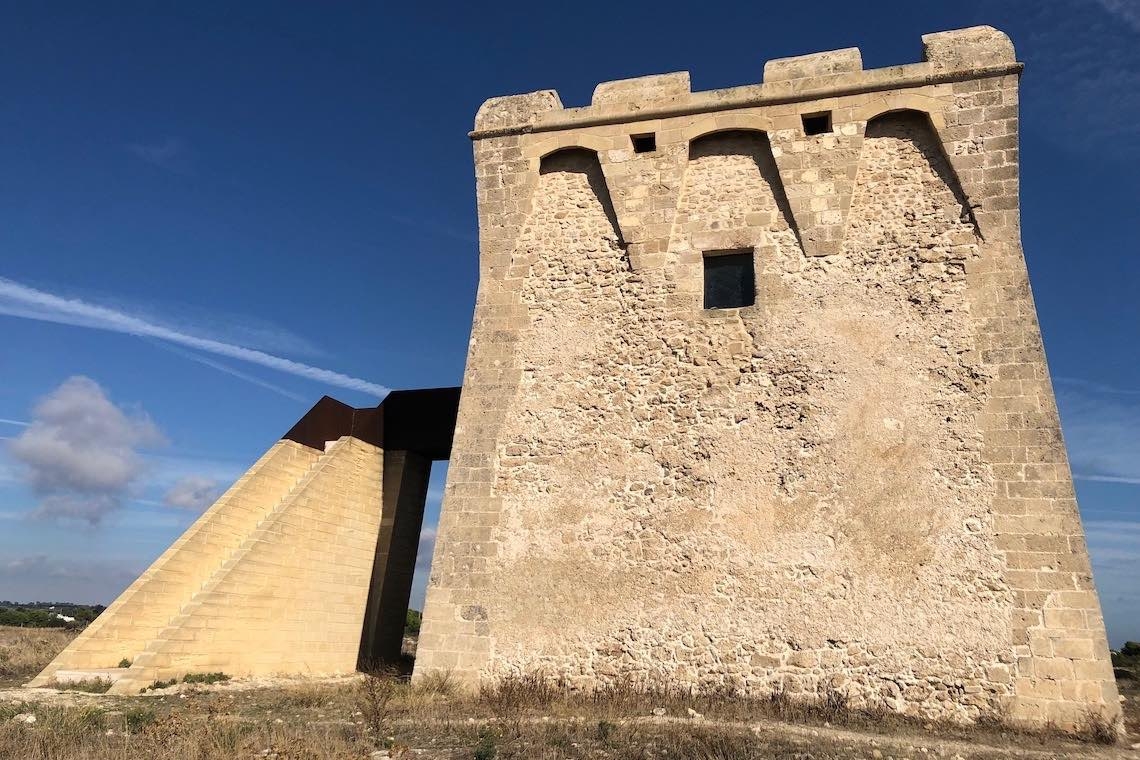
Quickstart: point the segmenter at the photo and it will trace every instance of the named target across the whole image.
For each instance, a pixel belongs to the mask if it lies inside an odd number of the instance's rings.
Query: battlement
[[[556,90],[547,90],[488,99],[479,110],[470,136],[475,139],[513,134],[554,131],[599,125],[630,122],[760,106],[786,104],[840,96],[904,89],[1019,73],[1023,67],[1016,59],[1013,44],[1005,33],[986,25],[924,35],[922,62],[865,70],[858,47],[770,60],[763,66],[763,83],[701,92],[691,92],[689,72],[659,74],[601,83],[595,88],[590,106],[565,109]]]

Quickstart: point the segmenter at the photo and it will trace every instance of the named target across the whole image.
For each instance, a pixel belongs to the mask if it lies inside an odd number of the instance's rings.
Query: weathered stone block
[[[852,47],[844,49],[770,60],[765,63],[762,80],[766,83],[779,81],[848,73],[858,73],[863,70],[860,49]]]
[[[924,59],[937,70],[970,70],[1005,64],[1012,64],[1016,62],[1014,47],[1008,36],[991,26],[978,26],[965,29],[922,35]]]
[[[666,74],[652,75],[601,83],[595,87],[591,103],[596,106],[642,107],[647,104],[653,104],[691,94],[689,72],[676,72]]]

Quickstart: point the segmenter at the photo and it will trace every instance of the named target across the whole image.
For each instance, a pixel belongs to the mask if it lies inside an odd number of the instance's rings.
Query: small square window
[[[704,254],[704,309],[722,309],[743,307],[755,305],[755,282],[753,253],[750,249],[746,251],[709,251]]]
[[[831,112],[823,112],[814,114],[806,114],[802,116],[802,122],[805,134],[809,136],[830,133],[832,129]]]
[[[632,145],[635,153],[648,153],[656,151],[656,145],[655,134],[649,133],[650,134],[634,135],[631,136]]]

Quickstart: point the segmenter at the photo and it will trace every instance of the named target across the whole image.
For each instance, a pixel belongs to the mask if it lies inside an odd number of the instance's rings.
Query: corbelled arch
[[[624,239],[608,186],[602,169],[597,150],[575,144],[550,150],[538,160],[539,186],[539,193],[542,188],[542,176],[559,172],[572,172],[584,174],[591,192],[604,211],[619,246],[624,246]],[[532,209],[532,214],[538,209],[538,205],[547,199],[537,198]]]
[[[681,130],[682,138],[691,145],[694,141],[703,139],[719,133],[733,131],[750,131],[768,134],[774,129],[773,118],[755,113],[724,113],[704,117],[699,119]]]
[[[953,153],[948,150],[938,125],[945,123],[941,113],[909,107],[886,107],[867,119],[865,131],[865,140],[881,137],[892,131],[902,122],[909,122],[930,166],[936,173],[960,206],[963,218],[968,219],[977,235],[982,236],[982,231],[973,212],[974,205],[953,163]],[[917,99],[913,95],[909,100]],[[863,163],[861,155],[860,168]]]
[[[751,250],[754,255],[753,262],[760,303],[769,278],[763,274],[788,255],[797,259],[802,256],[794,219],[766,133],[751,122],[743,128],[722,124],[694,125],[694,136],[688,140],[688,162],[683,176],[669,242],[670,259],[680,291],[695,302],[700,299],[704,255],[710,251]]]
[[[966,170],[972,156],[981,148],[971,141],[954,141],[947,136],[949,132],[941,102],[932,97],[916,94],[895,93],[854,110],[854,116],[869,126],[893,115],[910,114],[912,118],[921,119],[933,134],[940,148],[945,162],[948,184],[970,210],[970,217],[981,236],[985,232],[972,210],[980,206],[983,195],[982,188],[973,186],[964,179],[970,175]]]

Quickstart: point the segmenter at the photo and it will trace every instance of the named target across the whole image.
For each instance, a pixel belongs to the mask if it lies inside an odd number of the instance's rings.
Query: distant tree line
[[[1111,654],[1115,677],[1119,680],[1140,680],[1140,642],[1127,641],[1120,650],[1113,650]]]
[[[16,603],[8,601],[0,601],[0,625],[9,626],[55,628],[83,628],[96,618],[105,608],[103,605],[80,605],[68,603]]]
[[[422,624],[422,616],[421,612],[410,608],[407,612],[406,620],[405,635],[418,635]]]

